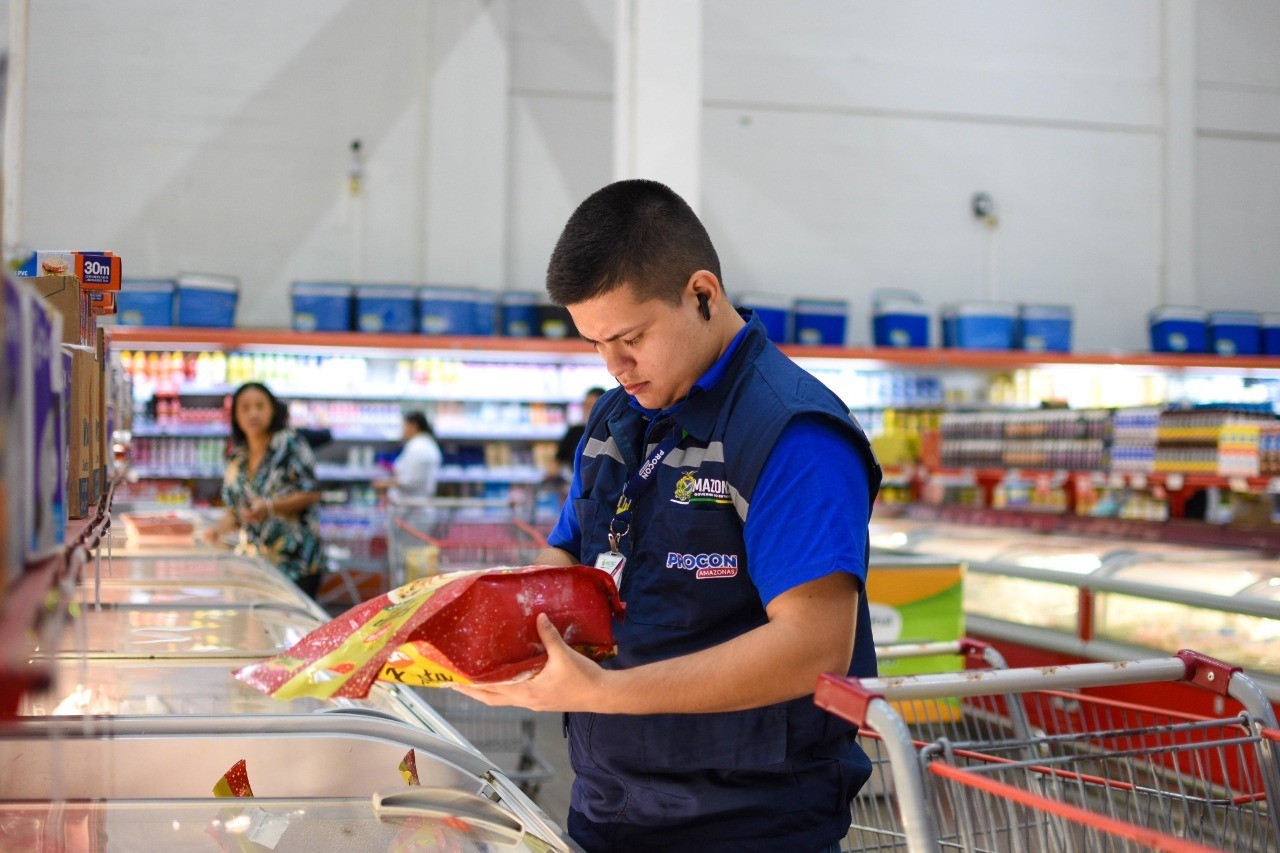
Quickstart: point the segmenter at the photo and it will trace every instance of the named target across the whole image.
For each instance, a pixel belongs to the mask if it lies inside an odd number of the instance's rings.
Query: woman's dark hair
[[[268,431],[273,435],[288,426],[288,410],[286,405],[276,397],[264,384],[257,382],[249,382],[240,386],[234,393],[232,399],[230,419],[230,425],[233,443],[241,446],[247,442],[247,437],[236,421],[236,413],[238,401],[244,392],[251,389],[260,391],[267,397],[273,413]]]
[[[705,269],[721,279],[719,259],[705,227],[687,203],[669,187],[655,181],[636,179],[616,182],[598,190],[581,203],[568,220],[550,257],[545,285],[551,301],[560,306],[572,305],[606,294],[624,283],[631,286],[638,301],[657,299],[678,306],[685,285],[694,273]]]
[[[419,432],[424,433],[434,439],[436,437],[430,422],[422,411],[412,411],[404,414],[403,419],[407,423],[413,424]]]

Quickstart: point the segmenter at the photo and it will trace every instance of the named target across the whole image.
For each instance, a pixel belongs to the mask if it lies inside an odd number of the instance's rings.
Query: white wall
[[[458,0],[403,3],[309,0],[203,2],[43,0],[33,5],[25,204],[28,246],[109,246],[124,255],[129,275],[171,275],[184,268],[237,273],[245,282],[242,325],[286,325],[288,282],[294,279],[450,280],[537,290],[559,227],[581,198],[611,179],[614,4],[598,0]],[[870,293],[876,287],[912,287],[933,303],[984,296],[1075,305],[1078,349],[1143,348],[1145,313],[1164,293],[1163,35],[1169,9],[1160,0],[1017,2],[704,0],[704,104],[701,208],[718,246],[730,289],[848,297],[854,306],[853,339],[865,341]],[[1280,52],[1280,11],[1269,2],[1217,3],[1195,4],[1195,294],[1204,305],[1280,310]],[[366,142],[367,175],[361,204],[346,195],[347,144],[356,137]],[[991,232],[969,215],[969,197],[979,189],[995,196],[1000,226]]]

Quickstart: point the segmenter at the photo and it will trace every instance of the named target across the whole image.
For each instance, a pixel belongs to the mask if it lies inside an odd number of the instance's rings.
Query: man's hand
[[[604,686],[609,673],[593,661],[569,648],[546,614],[538,614],[537,630],[548,655],[548,661],[540,672],[528,680],[503,685],[454,685],[451,689],[491,706],[515,705],[537,711],[602,711]]]

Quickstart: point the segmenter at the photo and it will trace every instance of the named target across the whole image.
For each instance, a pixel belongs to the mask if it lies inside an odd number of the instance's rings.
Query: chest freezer
[[[122,850],[151,849],[260,849],[323,851],[376,850],[538,851],[576,849],[559,828],[480,753],[401,722],[347,714],[312,714],[296,716],[53,718],[26,720],[0,729],[0,763],[7,769],[0,781],[0,829],[25,828],[29,837],[66,838],[64,821],[74,816],[76,834],[96,833],[100,842],[85,844],[90,849]],[[238,761],[244,761],[253,799],[213,799],[212,785]],[[420,785],[409,788],[398,767],[412,749]]]
[[[368,697],[359,700],[302,698],[291,700],[276,699],[236,680],[231,672],[246,663],[242,658],[172,659],[105,658],[87,659],[65,658],[52,662],[51,685],[45,690],[24,695],[18,708],[21,716],[88,715],[164,715],[297,714],[324,712],[336,708],[367,708],[438,733],[448,729],[413,691],[387,682],[375,682]]]
[[[294,592],[298,589],[273,567],[258,559],[228,554],[190,554],[182,555],[115,556],[109,561],[103,556],[99,578],[104,581],[179,581],[188,583],[224,581],[265,585]],[[93,583],[95,566],[92,562],[85,568],[85,582]]]
[[[37,653],[75,654],[90,657],[166,657],[189,656],[266,657],[284,651],[322,623],[308,611],[293,606],[269,603],[260,605],[183,606],[109,605],[82,607],[79,617],[68,620],[54,650],[37,649]]]
[[[307,609],[307,600],[299,593],[291,592],[275,584],[243,581],[140,581],[107,579],[96,584],[91,580],[80,585],[76,591],[77,601],[93,603],[97,602],[115,604],[143,604],[148,605],[165,604],[186,605],[203,604],[208,606],[273,602]]]

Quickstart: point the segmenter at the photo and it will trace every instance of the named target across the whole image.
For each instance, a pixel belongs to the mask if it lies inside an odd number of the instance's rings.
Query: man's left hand
[[[536,711],[600,711],[602,705],[604,683],[609,673],[592,660],[578,653],[568,646],[545,614],[539,614],[536,622],[539,635],[548,653],[548,660],[543,669],[530,680],[498,685],[453,685],[451,689],[491,706],[517,706]]]

